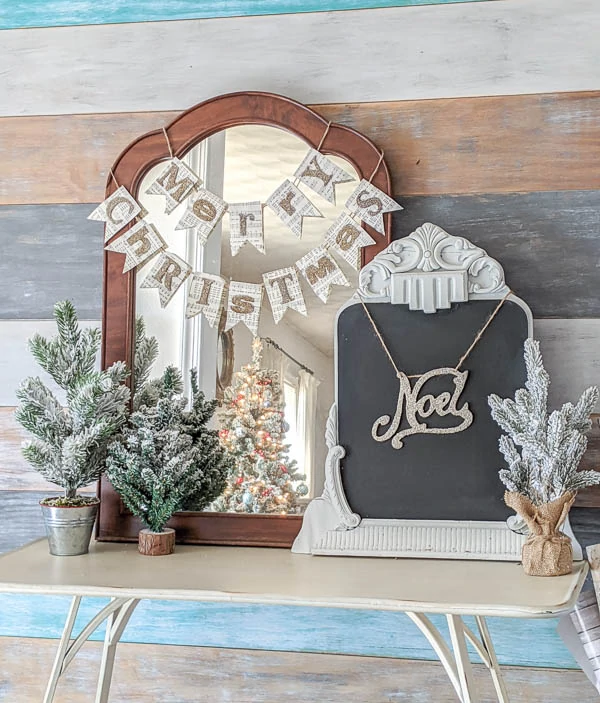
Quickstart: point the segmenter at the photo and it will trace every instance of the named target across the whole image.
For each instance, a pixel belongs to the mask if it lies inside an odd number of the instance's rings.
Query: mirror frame
[[[391,177],[381,151],[367,137],[348,127],[331,123],[309,107],[283,96],[261,92],[238,92],[215,97],[199,104],[184,112],[165,127],[174,156],[181,158],[193,147],[213,134],[232,127],[252,124],[276,127],[295,135],[315,150],[323,139],[320,150],[324,154],[342,157],[354,167],[359,178],[372,179],[373,184],[387,194],[392,195]],[[201,512],[176,513],[167,525],[176,529],[178,543],[290,547],[300,529],[302,515],[265,515]],[[101,365],[103,369],[122,359],[132,368],[135,320],[135,269],[123,275],[123,255],[104,250],[104,262]],[[124,185],[135,198],[142,180],[151,168],[171,157],[162,128],[145,134],[130,144],[117,158],[107,178],[106,198],[120,185]],[[137,541],[138,531],[143,527],[140,520],[128,512],[107,478],[103,477],[98,488],[101,501],[96,529],[96,539],[103,541]],[[363,224],[377,243],[362,250],[362,265],[366,264],[391,242],[391,217],[388,213],[385,217],[385,237]],[[129,229],[130,225],[121,230],[115,236]]]

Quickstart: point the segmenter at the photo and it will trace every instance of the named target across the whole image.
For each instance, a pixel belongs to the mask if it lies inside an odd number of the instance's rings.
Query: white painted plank
[[[183,109],[212,96],[237,90],[262,90],[286,94],[308,104],[354,101],[378,101],[426,98],[590,90],[600,87],[600,9],[594,0],[512,0],[508,1],[290,15],[3,31],[0,51],[3,85],[0,116]]]
[[[45,337],[52,337],[56,335],[56,326],[53,320],[0,320],[0,406],[17,406],[15,391],[21,381],[28,376],[38,376],[44,380],[61,401],[64,397],[62,392],[44,371],[43,372],[29,351],[27,342],[36,332]],[[80,321],[82,327],[100,327],[100,322],[90,321]]]

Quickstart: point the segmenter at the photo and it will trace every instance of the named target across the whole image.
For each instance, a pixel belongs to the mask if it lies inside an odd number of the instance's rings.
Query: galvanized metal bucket
[[[88,553],[92,533],[100,502],[94,504],[78,507],[57,507],[40,504],[45,524],[50,554],[58,556],[76,556]]]

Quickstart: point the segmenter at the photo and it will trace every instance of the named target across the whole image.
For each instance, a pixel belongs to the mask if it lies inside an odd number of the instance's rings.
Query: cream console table
[[[0,557],[0,592],[65,595],[73,597],[43,702],[52,703],[59,679],[86,640],[105,619],[107,625],[95,702],[108,703],[116,647],[131,615],[140,599],[182,600],[403,611],[425,635],[444,667],[460,701],[470,703],[477,701],[466,643],[470,642],[490,671],[499,702],[507,703],[508,697],[484,617],[544,618],[562,614],[573,607],[588,570],[586,561],[576,563],[572,575],[552,578],[527,578],[519,564],[504,562],[419,559],[382,559],[302,555],[281,549],[178,546],[174,555],[166,557],[140,557],[134,545],[95,543],[88,555],[77,557],[50,557],[45,539]],[[72,632],[81,600],[86,595],[112,599],[75,637]],[[452,647],[451,649],[428,617],[431,612],[446,615]],[[462,617],[475,616],[478,635],[466,626]]]

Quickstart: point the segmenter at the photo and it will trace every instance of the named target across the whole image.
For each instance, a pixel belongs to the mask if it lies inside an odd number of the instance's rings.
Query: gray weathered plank
[[[485,249],[504,266],[508,285],[531,306],[535,318],[600,318],[600,277],[597,272],[600,262],[600,191],[560,191],[549,192],[450,196],[395,196],[405,209],[394,216],[393,237],[398,238],[407,235],[424,222],[434,222],[455,236],[463,236]]]
[[[110,699],[112,703],[196,703],[200,700],[210,703],[315,703],[385,703],[455,703],[456,696],[440,663],[431,662],[321,654],[270,652],[124,643],[119,646]],[[3,665],[0,675],[0,699],[22,703],[40,703],[56,649],[56,640],[11,638],[0,638],[0,655]],[[594,690],[582,671],[503,667],[511,703],[582,703],[595,700]],[[73,703],[88,703],[95,687],[102,643],[92,642],[82,649],[59,685],[57,700]],[[475,665],[475,683],[482,702],[496,701],[488,670],[481,665]]]
[[[0,490],[0,553],[13,550],[45,535],[45,531],[39,501],[53,493],[26,491],[12,491]]]
[[[0,207],[0,281],[0,319],[48,319],[52,317],[52,306],[58,300],[68,298],[73,301],[81,319],[99,319],[101,306],[103,224],[86,220],[94,206],[78,205],[28,205]]]
[[[531,306],[536,318],[600,318],[600,278],[597,271],[600,258],[600,191],[560,191],[548,192],[450,196],[396,196],[406,209],[394,216],[393,238],[405,236],[425,221],[435,222],[455,235],[463,235],[482,246],[504,266],[508,282]],[[0,275],[4,283],[0,297],[0,319],[37,319],[50,318],[52,303],[67,296],[74,301],[82,319],[100,319],[102,267],[102,226],[86,220],[90,205],[0,206],[0,226],[2,230],[3,256],[0,260]]]
[[[437,6],[239,18],[3,31],[0,50],[3,84],[1,115],[35,115],[183,109],[212,96],[232,91],[259,90],[282,93],[308,104],[592,90],[597,89],[600,46],[597,40],[597,0],[570,0],[567,11],[563,0],[530,0],[526,2],[487,2]]]

